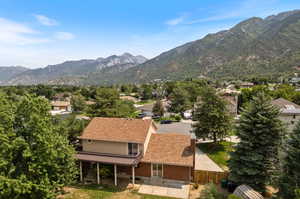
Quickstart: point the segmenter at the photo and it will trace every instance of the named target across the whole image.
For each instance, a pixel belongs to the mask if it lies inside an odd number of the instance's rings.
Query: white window
[[[128,155],[137,155],[138,153],[138,144],[136,143],[128,143]]]

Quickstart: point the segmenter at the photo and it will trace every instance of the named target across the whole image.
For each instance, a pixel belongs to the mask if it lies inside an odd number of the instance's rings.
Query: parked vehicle
[[[137,117],[139,118],[143,118],[147,116],[147,114],[145,113],[139,113]]]
[[[161,117],[159,116],[154,115],[153,114],[152,119],[156,120],[154,119],[159,119]]]
[[[160,121],[160,124],[170,124],[174,121],[170,120],[164,120]]]

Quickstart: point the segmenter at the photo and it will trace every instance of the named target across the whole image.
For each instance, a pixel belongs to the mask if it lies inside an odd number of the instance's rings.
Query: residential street
[[[158,129],[157,132],[160,133],[177,133],[190,134],[191,130],[192,130],[191,123],[183,122],[174,122],[170,124],[157,124]]]

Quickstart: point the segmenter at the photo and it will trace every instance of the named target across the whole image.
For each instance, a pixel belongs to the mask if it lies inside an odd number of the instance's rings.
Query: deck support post
[[[83,182],[83,178],[82,167],[82,161],[79,161],[80,167],[80,181]]]
[[[100,184],[100,180],[99,169],[99,163],[97,161],[97,184]]]
[[[117,166],[118,165],[114,164],[114,183],[116,187],[117,185]]]
[[[132,169],[132,184],[135,185],[135,167],[133,164]]]

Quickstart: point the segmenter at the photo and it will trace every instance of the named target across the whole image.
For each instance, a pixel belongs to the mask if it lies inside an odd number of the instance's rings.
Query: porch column
[[[135,166],[132,166],[132,183],[134,186],[135,182]]]
[[[117,185],[117,166],[118,165],[114,164],[114,183],[116,187]]]
[[[97,184],[100,184],[100,180],[99,169],[99,163],[97,161]]]
[[[79,161],[80,167],[80,181],[83,182],[83,178],[82,167],[82,161],[81,160]]]

